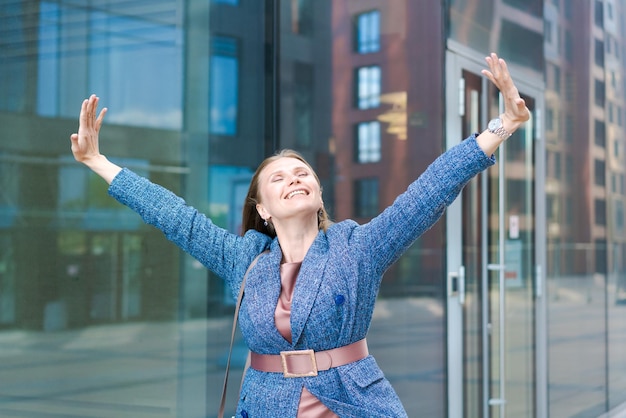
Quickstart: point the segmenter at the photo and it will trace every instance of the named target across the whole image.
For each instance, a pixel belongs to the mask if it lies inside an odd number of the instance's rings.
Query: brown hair
[[[270,221],[265,226],[265,222],[258,213],[256,206],[260,202],[259,189],[259,178],[261,173],[266,166],[275,161],[282,158],[294,158],[304,163],[311,171],[321,189],[321,184],[319,178],[309,163],[305,160],[303,156],[297,152],[289,149],[284,149],[265,159],[258,167],[252,178],[246,198],[243,206],[242,223],[242,235],[249,230],[253,229],[268,235],[273,238],[276,237],[276,233]],[[332,223],[323,204],[321,208],[318,212],[318,228],[325,231]]]

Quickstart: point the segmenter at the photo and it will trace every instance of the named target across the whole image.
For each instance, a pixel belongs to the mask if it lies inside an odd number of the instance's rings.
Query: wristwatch
[[[503,126],[502,119],[499,117],[497,117],[488,122],[488,131],[498,136],[503,140],[505,140],[511,136],[512,134],[507,131]]]

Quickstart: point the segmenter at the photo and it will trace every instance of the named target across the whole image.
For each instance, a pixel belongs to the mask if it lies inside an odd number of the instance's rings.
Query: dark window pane
[[[356,217],[363,218],[369,218],[378,215],[378,203],[379,199],[378,190],[378,178],[370,178],[368,179],[364,179],[356,180],[354,184],[354,212]]]
[[[595,54],[595,64],[601,67],[604,67],[604,42],[601,40],[596,39],[595,42],[595,46],[594,50]]]
[[[369,12],[363,13],[357,16],[355,20],[355,50],[359,53],[363,54],[367,53],[376,52],[380,49],[380,11],[375,10]]]
[[[606,224],[606,201],[602,199],[595,199],[594,203],[595,223],[597,225],[601,226],[605,226]]]
[[[239,64],[237,39],[224,36],[215,36],[212,41],[212,52],[210,66],[210,132],[214,134],[234,136],[237,132],[237,127],[239,100]]]
[[[604,122],[599,120],[594,120],[594,143],[599,146],[604,147],[606,146],[606,126]]]
[[[296,142],[300,148],[308,148],[311,144],[313,134],[314,89],[315,89],[313,66],[305,63],[297,62],[294,65],[294,100],[295,104],[294,111],[294,133]]]
[[[595,159],[594,166],[594,183],[599,186],[605,186],[606,182],[606,178],[605,180],[606,175],[605,170],[606,170],[604,161],[596,160]]]

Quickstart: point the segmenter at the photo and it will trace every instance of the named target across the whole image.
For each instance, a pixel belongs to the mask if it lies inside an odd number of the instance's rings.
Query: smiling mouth
[[[294,190],[287,195],[286,199],[290,199],[294,196],[297,195],[304,195],[306,194],[304,190]]]

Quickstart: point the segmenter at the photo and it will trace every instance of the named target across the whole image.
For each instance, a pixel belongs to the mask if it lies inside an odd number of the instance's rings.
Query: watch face
[[[500,118],[496,118],[489,121],[488,125],[488,129],[491,131],[493,131],[501,127],[502,127],[502,122]]]

